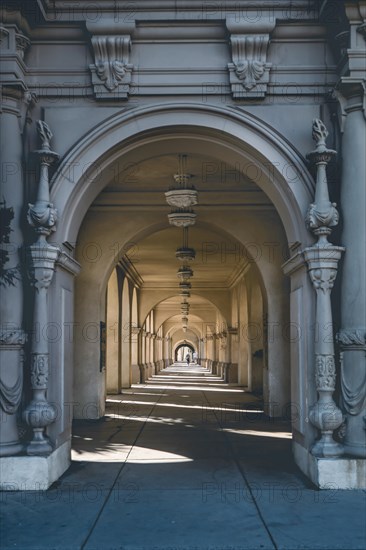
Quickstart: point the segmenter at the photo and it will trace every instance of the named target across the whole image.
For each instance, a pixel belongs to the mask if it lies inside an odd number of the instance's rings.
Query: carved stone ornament
[[[334,285],[334,282],[336,278],[337,273],[337,269],[322,268],[324,269],[318,268],[320,269],[310,269],[309,273],[314,287],[317,291],[320,290],[325,293],[326,292],[330,292]]]
[[[269,80],[269,72],[271,64],[267,63],[267,52],[269,41],[269,34],[249,35],[234,35],[231,35],[232,63],[228,65],[232,94],[234,98],[251,97],[255,98],[264,97],[266,93]]]
[[[50,140],[52,139],[53,135],[50,128],[47,123],[41,120],[38,120],[36,124],[38,134],[41,140],[41,144],[42,150],[49,151],[50,149]]]
[[[316,143],[316,150],[307,155],[308,159],[316,165],[316,176],[315,199],[310,206],[306,220],[307,227],[315,234],[318,242],[302,251],[308,266],[309,275],[316,293],[316,324],[319,328],[319,334],[315,344],[315,379],[318,396],[318,401],[309,409],[309,418],[312,424],[320,430],[320,438],[316,441],[311,450],[312,454],[318,457],[337,457],[343,454],[343,446],[333,439],[333,432],[340,427],[344,419],[341,411],[334,401],[332,395],[335,389],[336,379],[336,371],[333,340],[325,331],[325,327],[332,326],[331,292],[337,275],[338,263],[345,248],[330,244],[327,237],[331,234],[331,227],[338,224],[338,213],[329,198],[326,170],[327,163],[337,153],[326,148],[327,129],[321,120],[315,119],[312,126],[312,136]]]
[[[334,391],[335,387],[336,377],[335,361],[333,355],[316,355],[316,385],[319,390],[329,390]]]
[[[93,36],[91,40],[94,52],[95,63],[90,65],[90,69],[92,74],[92,82],[94,87],[94,91],[97,98],[127,98],[129,93],[133,65],[129,63],[129,59],[131,46],[131,39],[128,34],[123,36]]]
[[[8,346],[23,346],[26,341],[26,334],[23,329],[17,328],[2,328],[0,331],[0,344],[5,347]]]
[[[22,59],[24,58],[24,54],[30,45],[30,40],[24,35],[20,33],[16,33],[15,35],[16,49],[18,53]]]
[[[59,158],[58,154],[50,149],[50,141],[53,135],[48,125],[43,121],[37,120],[37,130],[41,143],[41,149],[34,152],[38,157],[40,164],[40,174],[36,204],[29,204],[27,216],[27,220],[30,226],[34,228],[36,233],[45,237],[50,235],[56,229],[57,215],[57,211],[50,202],[49,189],[49,174],[48,172],[49,166]]]
[[[44,290],[48,290],[48,289],[53,277],[55,267],[55,263],[58,257],[59,249],[47,243],[41,246],[37,243],[29,247],[30,266],[29,271],[30,280],[32,284],[37,291]]]
[[[342,349],[347,348],[366,350],[366,328],[361,328],[355,329],[342,330],[338,333],[336,338],[338,343]]]
[[[31,368],[31,384],[33,389],[47,389],[49,369],[48,364],[48,354],[40,354],[36,353],[32,355]]]
[[[305,221],[308,229],[321,238],[324,245],[327,241],[327,236],[331,234],[331,228],[339,224],[339,215],[336,209],[336,203],[331,203],[329,199],[329,195],[326,171],[327,164],[336,156],[337,152],[326,148],[326,139],[328,136],[328,132],[323,122],[319,119],[314,119],[312,127],[312,136],[316,144],[316,149],[307,155],[308,160],[312,163],[316,165],[317,174],[315,200],[310,206]]]

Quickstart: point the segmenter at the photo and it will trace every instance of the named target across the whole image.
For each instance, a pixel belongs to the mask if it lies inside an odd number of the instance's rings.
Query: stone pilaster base
[[[41,491],[46,490],[67,470],[71,463],[71,441],[67,441],[48,456],[47,457],[35,456],[24,456],[2,457],[0,460],[0,489],[6,491],[23,491],[32,490]]]
[[[138,365],[132,365],[131,368],[131,382],[132,384],[136,384],[140,383],[140,369]]]
[[[366,459],[348,457],[332,458],[316,458],[306,449],[297,443],[293,441],[293,449],[295,461],[304,474],[320,489],[366,489]]]

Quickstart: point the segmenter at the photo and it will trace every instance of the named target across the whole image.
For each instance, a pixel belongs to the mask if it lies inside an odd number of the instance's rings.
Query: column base
[[[140,369],[138,365],[135,364],[131,366],[131,383],[134,384],[139,384],[140,382]]]
[[[0,457],[6,457],[11,456],[11,457],[20,453],[24,451],[24,445],[18,441],[8,443],[0,445]]]
[[[62,445],[46,457],[40,456],[22,456],[4,457],[0,458],[0,489],[6,491],[21,491],[34,490],[39,491],[47,490],[69,467],[71,463],[71,441],[67,441]]]
[[[301,470],[315,485],[321,489],[344,489],[348,490],[357,489],[366,489],[366,459],[341,457],[335,458],[319,458],[312,455],[310,451],[306,449],[294,441],[293,444],[293,450],[295,461]]]
[[[344,446],[344,453],[347,454],[354,456],[352,457],[362,458],[366,459],[366,449],[365,445],[354,445],[345,443]]]
[[[32,456],[49,456],[52,452],[53,449],[52,446],[48,440],[44,438],[43,440],[39,440],[35,439],[30,442],[27,447],[26,450],[27,455]]]

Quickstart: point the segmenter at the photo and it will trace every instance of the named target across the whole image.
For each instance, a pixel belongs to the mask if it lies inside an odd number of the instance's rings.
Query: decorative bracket
[[[231,34],[232,62],[228,64],[229,74],[232,94],[234,98],[260,98],[265,97],[269,80],[269,73],[271,64],[267,62],[267,52],[269,41],[269,33],[252,35],[244,34]]]
[[[130,35],[114,36],[98,35],[92,37],[91,41],[94,52],[95,63],[90,65],[94,90],[96,97],[102,99],[106,99],[127,98],[129,94],[133,65],[129,63],[131,47],[131,39]]]

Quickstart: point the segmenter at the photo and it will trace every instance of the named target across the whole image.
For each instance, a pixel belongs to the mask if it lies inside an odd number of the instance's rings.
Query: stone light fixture
[[[47,124],[42,121],[37,121],[37,130],[42,144],[40,150],[35,151],[40,163],[40,176],[36,204],[29,204],[27,217],[29,225],[33,228],[37,236],[37,241],[29,247],[30,273],[31,283],[35,290],[33,327],[40,327],[40,335],[44,332],[42,328],[47,326],[48,317],[47,296],[49,287],[54,274],[55,264],[59,254],[59,249],[47,243],[47,238],[56,228],[57,212],[50,201],[48,167],[59,158],[58,154],[50,149],[50,142],[52,134]],[[33,329],[33,337],[31,347],[31,377],[32,397],[31,401],[24,411],[24,419],[33,430],[33,438],[27,448],[27,455],[47,455],[52,452],[52,447],[44,432],[45,428],[56,419],[56,411],[48,402],[46,396],[48,386],[49,368],[49,360],[48,343],[46,337],[37,337],[38,331]]]
[[[315,119],[313,123],[313,138],[316,143],[316,149],[307,155],[308,160],[316,166],[316,187],[314,203],[310,205],[306,219],[307,228],[312,231],[318,240],[313,246],[307,248],[303,251],[312,283],[316,293],[316,324],[319,334],[315,342],[315,375],[318,400],[310,409],[309,414],[310,421],[321,431],[321,437],[313,446],[311,452],[315,457],[336,457],[343,454],[343,446],[333,439],[333,432],[343,423],[343,416],[341,411],[335,403],[332,396],[335,389],[336,373],[333,338],[329,338],[328,327],[332,325],[331,293],[337,273],[338,265],[342,253],[345,248],[328,243],[328,236],[332,233],[332,228],[338,224],[339,217],[335,203],[330,203],[326,171],[327,165],[336,154],[335,151],[327,149],[325,141],[328,135],[328,131],[321,120]]]

